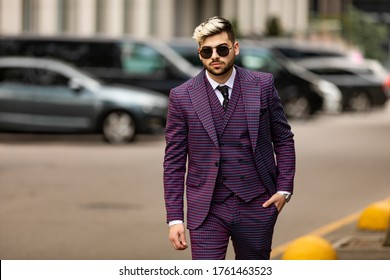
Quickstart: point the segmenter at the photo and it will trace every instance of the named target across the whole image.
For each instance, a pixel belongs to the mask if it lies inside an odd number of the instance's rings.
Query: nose
[[[212,54],[211,58],[214,59],[215,58],[219,58],[220,56],[217,51],[217,48],[212,48]]]

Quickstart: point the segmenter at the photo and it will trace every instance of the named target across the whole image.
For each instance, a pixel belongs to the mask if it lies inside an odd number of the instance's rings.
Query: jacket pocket
[[[188,174],[186,178],[186,186],[193,187],[197,187],[201,185],[201,180],[200,176],[199,176],[195,174]]]
[[[264,116],[264,115],[268,114],[268,109],[266,108],[260,108],[260,117]]]

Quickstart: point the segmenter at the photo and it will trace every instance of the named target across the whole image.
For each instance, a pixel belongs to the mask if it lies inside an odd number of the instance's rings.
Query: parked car
[[[301,66],[338,86],[342,93],[343,99],[343,110],[366,111],[373,107],[379,107],[385,105],[390,95],[390,75],[380,63],[374,60],[365,59],[360,62],[353,61],[347,58],[318,58],[314,59],[304,59],[297,63]]]
[[[240,53],[236,59],[235,64],[255,71],[269,72],[273,74],[275,81],[275,86],[277,89],[288,118],[305,118],[323,109],[329,112],[336,113],[340,112],[341,106],[341,94],[337,87],[302,68],[295,65],[280,54],[268,48],[267,46],[256,41],[240,40]],[[194,65],[202,67],[197,50],[197,45],[195,41],[185,39],[177,38],[172,40],[167,44]]]
[[[122,87],[104,86],[99,81],[67,64],[50,59],[19,57],[4,58],[0,59],[0,131],[74,133],[102,133],[105,140],[111,143],[123,143],[132,141],[137,134],[162,132],[165,126],[167,109],[167,97],[159,93],[135,87]]]
[[[291,38],[265,38],[261,40],[267,44],[270,48],[279,52],[289,59],[295,62],[304,59],[308,58],[331,57],[344,57],[348,55],[341,49],[326,45],[322,43],[316,43],[308,41],[289,39]]]
[[[100,79],[102,82],[110,84],[122,84],[135,86],[145,88],[163,93],[168,96],[170,89],[182,83],[197,74],[196,70],[193,66],[162,42],[158,40],[149,39],[143,40],[130,37],[118,39],[102,38],[90,38],[46,36],[42,37],[32,36],[4,36],[0,38],[0,56],[27,56],[53,58],[67,62],[87,72]]]

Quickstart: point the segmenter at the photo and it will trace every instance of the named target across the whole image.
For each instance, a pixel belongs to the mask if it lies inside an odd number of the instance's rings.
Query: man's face
[[[205,38],[198,50],[198,53],[204,48],[208,48],[209,51],[212,50],[212,54],[210,58],[204,58],[200,53],[199,57],[202,62],[204,66],[211,75],[218,76],[222,76],[226,74],[230,75],[234,62],[235,56],[239,54],[239,46],[237,42],[233,43],[230,41],[226,32],[224,32]],[[226,46],[229,50],[227,56],[225,56],[218,54],[217,49],[218,46]]]

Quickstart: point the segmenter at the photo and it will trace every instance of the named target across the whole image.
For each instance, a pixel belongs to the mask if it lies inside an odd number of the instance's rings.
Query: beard
[[[229,61],[228,62],[227,64],[219,60],[212,61],[211,63],[207,65],[204,65],[204,66],[208,72],[215,76],[221,76],[225,74],[231,70],[233,68],[234,64],[234,59],[233,59]],[[214,62],[218,62],[223,64],[223,66],[222,67],[217,69],[213,68],[210,64],[213,63]]]

